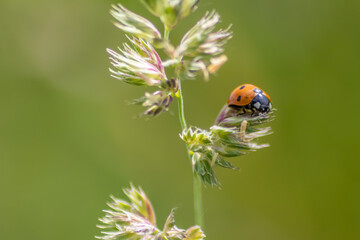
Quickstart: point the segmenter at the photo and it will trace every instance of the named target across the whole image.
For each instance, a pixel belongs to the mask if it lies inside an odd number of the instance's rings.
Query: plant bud
[[[163,2],[162,13],[160,14],[160,18],[162,22],[163,22],[167,29],[171,30],[172,29],[176,26],[178,22],[187,16],[193,11],[196,9],[196,6],[199,0],[164,0]]]

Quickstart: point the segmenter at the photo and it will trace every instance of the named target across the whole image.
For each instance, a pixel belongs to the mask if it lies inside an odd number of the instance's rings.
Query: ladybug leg
[[[242,112],[239,111],[238,115],[242,115],[246,114],[246,111],[244,107],[242,107],[238,110],[242,110]]]
[[[254,116],[255,114],[254,108],[251,108],[252,113],[251,116]]]
[[[244,106],[243,109],[242,107],[243,113],[240,115],[246,114],[246,111]]]

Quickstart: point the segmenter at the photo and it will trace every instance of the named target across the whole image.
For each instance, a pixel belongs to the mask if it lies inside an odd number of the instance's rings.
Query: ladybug
[[[254,85],[250,84],[243,84],[234,89],[231,94],[227,102],[228,106],[235,109],[243,109],[243,114],[247,114],[247,110],[251,110],[252,114],[255,114],[255,112],[261,113],[265,113],[269,112],[272,108],[271,100],[268,94],[261,89]]]

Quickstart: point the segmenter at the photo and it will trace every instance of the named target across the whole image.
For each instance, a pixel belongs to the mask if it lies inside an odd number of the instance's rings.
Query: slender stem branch
[[[193,180],[194,200],[194,216],[195,224],[200,226],[203,227],[202,198],[202,189],[201,191],[202,184],[199,177],[196,173],[193,173]],[[179,116],[181,125],[183,130],[187,128],[187,125],[184,113],[184,108],[183,97],[182,92],[181,81],[179,78],[179,89],[177,94],[178,102],[179,108],[178,106],[179,112]],[[189,158],[191,162],[191,157],[188,149],[187,148]]]
[[[187,128],[187,125],[184,113],[184,107],[182,91],[181,81],[182,80],[178,79],[179,83],[179,89],[177,94],[179,107],[179,114],[180,122],[182,129],[183,130]]]
[[[170,31],[165,25],[164,27],[164,38],[165,40],[169,40]]]

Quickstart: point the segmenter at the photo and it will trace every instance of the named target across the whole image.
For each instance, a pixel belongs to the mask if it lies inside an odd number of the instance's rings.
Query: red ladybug
[[[250,84],[243,84],[234,89],[231,94],[227,102],[229,107],[237,109],[242,109],[244,114],[246,113],[246,110],[251,110],[252,114],[256,113],[254,112],[266,113],[270,111],[272,107],[271,100],[268,94],[261,89],[254,85]]]

